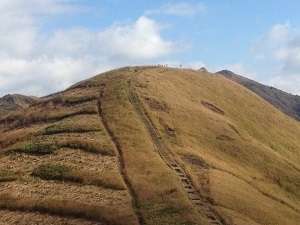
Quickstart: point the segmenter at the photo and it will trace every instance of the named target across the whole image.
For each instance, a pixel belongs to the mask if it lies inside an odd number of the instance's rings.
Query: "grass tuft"
[[[57,180],[66,181],[81,182],[81,179],[78,178],[80,177],[72,176],[71,169],[63,165],[53,164],[45,164],[43,165],[42,165],[33,170],[32,175],[40,178],[46,180]]]
[[[9,151],[34,155],[45,155],[54,153],[58,148],[56,144],[33,142],[29,142],[31,143],[27,143],[14,148],[10,150]]]
[[[116,225],[128,225],[135,224],[135,218],[125,209],[115,207],[113,208],[109,206],[89,205],[90,204],[80,203],[72,200],[60,200],[47,198],[42,200],[38,200],[24,197],[20,198],[16,197],[9,193],[4,193],[0,195],[0,209],[16,210],[21,211],[28,211],[44,213],[61,216],[68,217],[82,218],[87,219],[93,221],[97,221],[105,224]]]
[[[92,132],[96,132],[101,130],[101,129],[85,127],[81,127],[71,126],[67,127],[67,126],[56,125],[52,125],[44,129],[43,135],[50,135],[64,133],[79,133]]]

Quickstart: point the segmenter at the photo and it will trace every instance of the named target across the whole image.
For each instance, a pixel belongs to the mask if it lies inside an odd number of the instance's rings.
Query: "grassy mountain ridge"
[[[298,120],[300,120],[300,96],[287,93],[276,88],[267,86],[259,83],[255,81],[249,79],[233,73],[233,72],[227,70],[223,70],[218,72],[217,73],[222,75],[229,79],[234,81],[242,85],[251,90],[282,111]]]
[[[44,223],[66,224],[150,224],[182,224],[239,224],[243,225],[256,224],[297,224],[300,220],[300,151],[300,123],[280,112],[252,92],[222,77],[203,71],[154,67],[128,67],[105,73],[75,85],[63,92],[48,97],[31,106],[21,113],[15,112],[0,120],[0,172],[0,213],[6,220],[9,209],[10,220],[9,224],[16,224],[22,214],[27,224],[40,220]],[[33,220],[27,223],[30,216]]]

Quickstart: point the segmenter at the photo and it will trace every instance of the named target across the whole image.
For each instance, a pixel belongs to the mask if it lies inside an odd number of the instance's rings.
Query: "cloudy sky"
[[[299,14],[300,4],[299,0],[267,0],[261,1],[217,0],[189,1],[172,0],[168,1],[154,0],[150,1],[130,0],[0,0],[0,95],[11,93],[19,93],[41,96],[65,88],[73,83],[110,69],[127,65],[135,65],[165,63],[174,66],[181,64],[186,67],[197,68],[205,66],[211,71],[227,69],[295,94],[300,94],[300,18]]]

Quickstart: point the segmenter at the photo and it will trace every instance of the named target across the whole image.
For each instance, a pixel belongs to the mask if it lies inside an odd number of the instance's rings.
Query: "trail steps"
[[[129,100],[142,121],[143,122],[151,137],[155,147],[158,153],[167,166],[174,171],[181,183],[186,193],[188,198],[196,208],[200,214],[204,214],[209,222],[214,225],[228,225],[224,220],[212,207],[210,202],[197,191],[190,177],[186,173],[185,171],[176,160],[172,152],[164,144],[158,131],[147,112],[131,81],[129,83]]]

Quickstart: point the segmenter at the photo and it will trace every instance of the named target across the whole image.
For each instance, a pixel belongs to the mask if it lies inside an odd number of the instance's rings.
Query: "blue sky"
[[[261,1],[229,1],[206,0],[200,1],[192,0],[186,1],[174,0],[170,1],[102,0],[2,0],[0,4],[0,19],[2,23],[0,30],[0,94],[15,93],[42,95],[65,88],[73,83],[110,69],[127,65],[135,65],[165,63],[174,66],[181,64],[186,67],[197,68],[204,66],[213,72],[222,69],[229,69],[235,72],[295,94],[300,94],[300,17],[298,12],[300,8],[300,1],[267,0]]]

